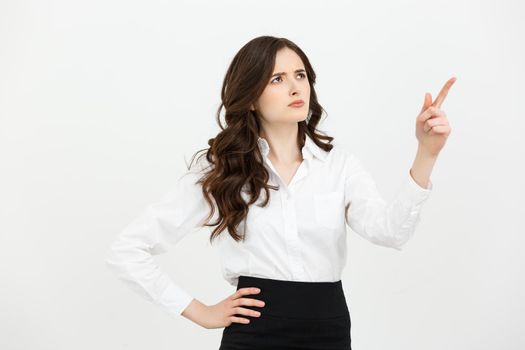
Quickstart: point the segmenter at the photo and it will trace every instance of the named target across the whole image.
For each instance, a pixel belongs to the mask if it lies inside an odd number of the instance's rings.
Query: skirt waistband
[[[260,288],[260,293],[245,295],[244,298],[248,298],[261,300],[265,302],[265,307],[242,305],[242,307],[258,311],[265,315],[275,316],[287,318],[306,319],[325,319],[345,316],[349,317],[349,313],[343,289],[341,280],[333,282],[312,282],[279,280],[259,277],[241,275],[238,280],[237,289],[252,287]]]

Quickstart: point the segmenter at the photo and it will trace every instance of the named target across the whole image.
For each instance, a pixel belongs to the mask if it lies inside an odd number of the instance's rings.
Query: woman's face
[[[292,50],[287,47],[277,51],[275,65],[272,75],[263,93],[251,108],[257,110],[264,123],[274,124],[272,123],[294,124],[307,118],[309,110],[310,86],[303,63],[299,56]],[[295,107],[288,105],[292,102],[301,99],[305,103],[299,107]]]

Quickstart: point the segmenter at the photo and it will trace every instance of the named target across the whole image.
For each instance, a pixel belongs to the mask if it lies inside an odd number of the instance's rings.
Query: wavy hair
[[[221,93],[221,103],[216,114],[216,120],[221,130],[215,137],[208,140],[209,147],[197,151],[193,156],[188,169],[198,153],[205,151],[199,158],[205,156],[210,169],[196,182],[202,186],[203,195],[211,210],[204,223],[205,226],[216,226],[210,237],[210,242],[226,229],[235,241],[244,240],[246,233],[239,234],[238,225],[246,218],[250,205],[258,200],[262,189],[266,192],[266,200],[259,206],[266,207],[270,197],[269,189],[278,190],[279,186],[268,186],[269,174],[263,163],[263,157],[258,146],[258,140],[261,130],[259,116],[249,108],[263,92],[273,72],[277,50],[288,47],[298,54],[304,64],[311,90],[308,117],[298,123],[297,143],[300,148],[304,146],[306,134],[310,136],[316,145],[327,151],[331,151],[333,138],[315,130],[324,111],[318,101],[315,89],[316,75],[306,55],[298,46],[288,39],[269,36],[261,36],[253,39],[245,44],[234,57],[224,77]],[[224,106],[226,127],[221,124],[220,115]],[[213,223],[209,223],[215,212],[215,204],[218,211],[218,219]],[[243,191],[248,194],[249,201],[247,203],[242,195]],[[321,142],[326,139],[328,143]]]

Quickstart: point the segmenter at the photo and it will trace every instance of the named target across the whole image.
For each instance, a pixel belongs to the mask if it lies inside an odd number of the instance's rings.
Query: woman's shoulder
[[[186,165],[188,174],[189,173],[200,174],[202,174],[210,170],[213,165],[207,158],[206,153],[199,153],[201,154],[197,154],[189,161],[185,160]]]
[[[341,145],[337,143],[332,143],[333,146],[330,152],[332,160],[340,162],[345,163],[355,158],[354,152]]]
[[[342,170],[346,173],[353,173],[358,172],[363,170],[364,166],[363,162],[357,154],[352,150],[337,144],[335,144],[330,153],[334,152],[331,156],[333,164],[338,164]]]

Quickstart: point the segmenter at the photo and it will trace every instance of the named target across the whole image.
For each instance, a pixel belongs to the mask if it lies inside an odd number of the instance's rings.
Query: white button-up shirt
[[[346,224],[355,232],[374,244],[400,250],[415,232],[422,206],[432,191],[432,181],[426,189],[417,184],[408,171],[394,198],[388,202],[381,196],[371,175],[356,156],[341,149],[336,145],[328,152],[319,147],[307,136],[301,152],[304,159],[288,185],[283,182],[268,157],[269,143],[260,136],[258,142],[266,167],[270,174],[269,184],[281,186],[279,191],[270,190],[270,200],[267,207],[259,207],[265,196],[264,190],[255,204],[251,205],[247,216],[238,229],[246,235],[246,240],[237,242],[224,230],[213,242],[219,253],[224,280],[236,287],[239,275],[244,275],[291,281],[339,281],[346,262],[347,244]],[[154,263],[152,255],[164,253],[186,235],[198,231],[210,211],[199,186],[196,182],[208,164],[204,157],[178,179],[159,201],[151,204],[119,233],[110,248],[106,261],[117,277],[142,296],[175,315],[180,315],[194,298],[188,291],[176,283]],[[240,194],[247,200],[248,194],[244,191]],[[217,218],[217,210],[212,222]]]

